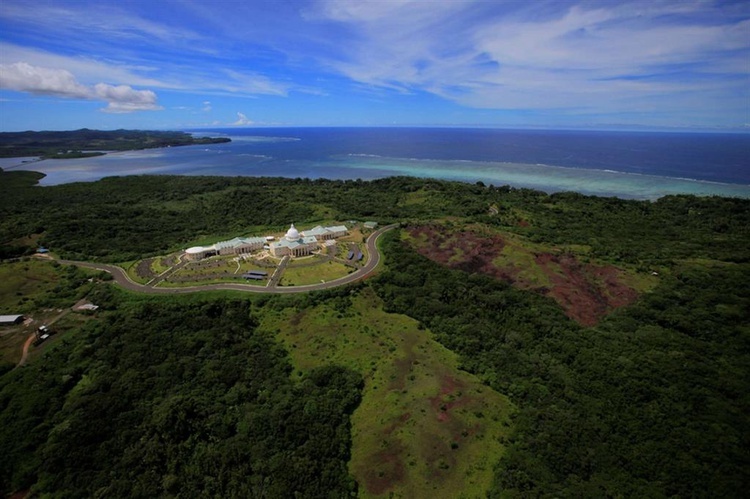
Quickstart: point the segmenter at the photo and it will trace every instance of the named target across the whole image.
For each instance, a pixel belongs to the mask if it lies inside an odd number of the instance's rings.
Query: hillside
[[[284,296],[218,292],[159,297],[123,292],[103,276],[39,260],[0,263],[0,290],[0,314],[23,313],[38,318],[85,298],[101,306],[96,312],[72,312],[59,321],[55,338],[32,349],[26,366],[11,371],[25,335],[0,329],[4,363],[0,373],[1,491],[72,497],[100,495],[290,497],[542,497],[740,497],[750,484],[750,397],[750,293],[750,200],[672,196],[652,203],[411,178],[389,178],[370,182],[267,178],[127,177],[41,188],[28,172],[0,172],[0,243],[4,255],[20,257],[42,244],[60,257],[120,263],[162,255],[205,239],[284,230],[290,222],[310,225],[326,220],[372,220],[402,223],[379,245],[385,261],[378,275],[356,284],[321,292]]]

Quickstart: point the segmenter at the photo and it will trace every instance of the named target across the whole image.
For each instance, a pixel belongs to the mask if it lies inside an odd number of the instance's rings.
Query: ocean
[[[1,159],[0,168],[42,171],[47,175],[40,183],[44,185],[97,180],[106,176],[146,174],[249,176],[277,176],[294,178],[371,179],[400,175],[532,188],[548,192],[573,191],[594,195],[653,200],[668,194],[720,195],[750,198],[750,134],[709,133],[632,132],[472,129],[406,128],[221,128],[190,131],[196,135],[229,136],[233,142],[224,144],[156,149],[115,153],[93,158],[22,163],[20,159]]]

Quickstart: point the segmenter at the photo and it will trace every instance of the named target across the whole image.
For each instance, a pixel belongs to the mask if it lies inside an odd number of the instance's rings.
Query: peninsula
[[[40,131],[6,132],[0,133],[0,157],[26,157],[37,156],[47,159],[62,159],[88,157],[102,155],[112,151],[122,151],[166,147],[223,143],[232,142],[228,137],[195,137],[188,133],[180,131],[119,130],[109,131],[84,129],[70,131]]]

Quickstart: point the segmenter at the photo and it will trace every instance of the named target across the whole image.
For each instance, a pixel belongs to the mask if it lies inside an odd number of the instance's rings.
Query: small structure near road
[[[46,325],[42,325],[36,330],[35,335],[34,345],[37,346],[46,340],[51,336],[56,333]]]
[[[77,312],[90,311],[95,311],[100,307],[90,302],[85,298],[80,300],[75,304],[73,305],[72,310]]]
[[[259,271],[255,270],[257,271],[250,271],[243,274],[242,277],[247,280],[263,280],[267,278],[268,274],[267,272],[263,271]]]
[[[0,326],[15,325],[22,323],[25,319],[24,315],[0,315]]]

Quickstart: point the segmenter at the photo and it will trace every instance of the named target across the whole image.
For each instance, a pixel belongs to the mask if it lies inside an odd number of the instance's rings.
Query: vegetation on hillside
[[[369,182],[297,179],[160,176],[110,177],[94,183],[75,183],[43,188],[5,187],[33,181],[28,172],[0,172],[0,247],[33,234],[41,234],[40,242],[64,257],[114,262],[130,261],[180,248],[207,236],[232,236],[247,233],[249,227],[287,228],[289,223],[328,219],[343,220],[376,218],[380,223],[453,217],[465,221],[476,221],[544,243],[588,245],[591,258],[641,265],[643,269],[656,265],[669,264],[676,258],[700,258],[712,254],[729,261],[747,261],[746,242],[750,234],[750,200],[685,196],[669,196],[654,203],[582,196],[568,193],[548,195],[537,191],[401,177],[386,178]]]
[[[33,485],[32,493],[57,497],[156,497],[165,495],[199,497],[344,497],[357,488],[347,472],[350,445],[349,416],[359,402],[362,379],[357,374],[332,365],[310,371],[302,380],[292,382],[285,352],[271,339],[258,333],[247,302],[218,300],[190,303],[159,301],[136,304],[108,314],[105,320],[90,322],[35,364],[0,377],[0,439],[4,443],[0,459],[0,491],[4,494]]]
[[[491,497],[740,497],[750,486],[750,373],[750,200],[677,196],[646,202],[398,177],[369,182],[292,179],[152,176],[112,178],[92,183],[37,187],[38,174],[0,171],[0,245],[7,256],[21,256],[41,243],[63,257],[121,262],[178,248],[200,239],[238,235],[329,219],[397,221],[460,233],[470,227],[546,254],[570,254],[594,266],[614,266],[625,276],[649,281],[637,300],[610,313],[594,326],[584,327],[570,319],[551,297],[515,286],[478,265],[445,266],[421,255],[404,232],[394,231],[381,241],[386,265],[379,276],[356,285],[320,293],[229,300],[221,295],[146,298],[116,291],[105,283],[92,283],[89,296],[103,308],[92,319],[61,337],[32,364],[0,375],[0,440],[7,451],[0,458],[0,488],[5,492],[27,489],[53,496],[181,495],[342,497],[353,492],[410,490],[405,477],[434,473],[455,485],[450,456],[472,456],[473,447],[461,444],[486,417],[498,437]],[[495,400],[509,399],[518,410],[508,422],[509,403],[490,404],[470,414],[457,401],[474,398],[479,389],[461,390],[445,377],[429,375],[428,366],[452,366],[419,358],[425,351],[396,341],[432,337],[457,355],[461,366],[491,388]],[[429,432],[434,414],[464,426],[434,464],[416,461],[410,471],[394,478],[395,462],[411,466],[415,456],[398,455],[398,440],[411,432]],[[350,417],[364,392],[367,396],[351,420],[386,436],[368,443],[371,453],[351,460]],[[356,484],[350,474],[374,454],[392,459]],[[401,449],[431,440],[423,433]],[[80,275],[65,275],[64,281],[81,285]],[[405,418],[408,406],[426,415]],[[424,456],[437,457],[436,451],[417,446]]]
[[[552,300],[486,277],[447,269],[419,255],[389,234],[384,246],[389,270],[372,283],[389,311],[410,315],[432,330],[441,343],[460,354],[463,367],[512,399],[520,408],[514,422],[516,432],[510,450],[498,466],[493,496],[596,497],[735,497],[750,484],[750,440],[746,431],[750,424],[750,383],[746,367],[750,364],[750,296],[747,292],[750,265],[725,264],[707,267],[683,267],[662,281],[658,288],[635,305],[612,315],[597,327],[583,330],[566,317]]]

